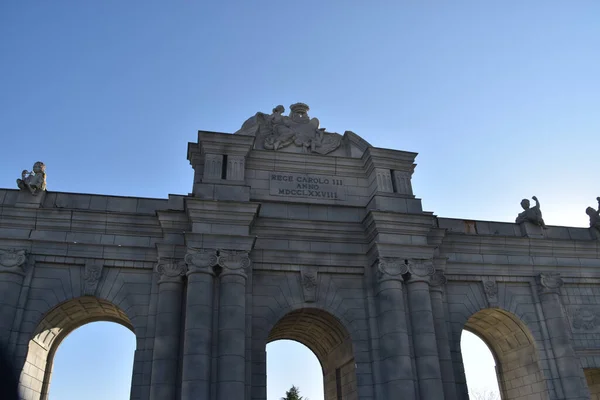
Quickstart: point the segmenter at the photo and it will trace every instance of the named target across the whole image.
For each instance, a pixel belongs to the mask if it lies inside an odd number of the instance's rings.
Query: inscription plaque
[[[324,175],[303,174],[271,172],[269,176],[270,186],[270,194],[277,196],[308,198],[330,200],[345,200],[345,191],[343,179],[337,177]]]

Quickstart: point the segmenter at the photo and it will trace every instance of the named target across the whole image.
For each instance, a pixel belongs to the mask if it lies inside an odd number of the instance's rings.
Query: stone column
[[[377,313],[377,318],[379,329],[379,342],[381,362],[381,384],[384,399],[395,399],[414,400],[416,397],[407,326],[403,288],[403,276],[408,270],[403,259],[380,259],[378,266],[378,281],[375,293]]]
[[[214,267],[217,263],[217,250],[209,249],[200,250],[190,249],[184,258],[188,268],[187,275],[187,296],[185,318],[181,400],[210,399],[211,368],[212,360],[211,354],[213,327],[213,303]]]
[[[450,340],[446,322],[446,315],[443,298],[444,287],[447,280],[442,271],[435,271],[430,281],[430,289],[431,301],[439,359],[440,368],[442,379],[445,400],[456,400],[457,398],[453,364],[451,355]]]
[[[17,308],[25,274],[23,267],[26,260],[26,254],[25,250],[0,250],[0,294],[1,298],[0,305],[0,344],[5,352],[8,350],[8,344],[15,319]]]
[[[420,398],[425,399],[443,399],[444,395],[438,351],[435,330],[435,326],[429,287],[430,280],[435,271],[432,260],[418,260],[414,259],[409,261],[408,268],[410,277],[407,283],[413,343],[418,379]]]
[[[245,399],[245,377],[246,309],[246,282],[247,276],[245,270],[249,268],[251,263],[247,252],[241,251],[225,251],[221,250],[218,259],[218,264],[222,269],[220,275],[218,333],[217,390],[217,400]]]
[[[549,338],[563,391],[564,397],[570,399],[589,399],[589,392],[586,386],[584,386],[585,380],[582,367],[573,349],[570,331],[569,323],[560,299],[560,288],[564,284],[558,273],[542,273],[537,276],[538,286],[538,292],[543,314],[548,330]]]
[[[153,354],[150,396],[151,400],[176,399],[178,369],[179,365],[179,349],[182,308],[183,278],[186,268],[184,261],[166,260],[159,262],[156,269],[160,276],[158,283],[158,297],[156,315],[156,325]]]

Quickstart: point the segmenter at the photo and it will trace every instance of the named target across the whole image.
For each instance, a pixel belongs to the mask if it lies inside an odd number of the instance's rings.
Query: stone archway
[[[28,345],[28,350],[20,381],[20,390],[24,400],[46,400],[48,396],[54,356],[59,345],[66,336],[76,329],[91,322],[106,321],[118,323],[126,327],[135,333],[131,322],[125,313],[119,308],[108,301],[89,296],[84,296],[61,303],[46,314],[38,325]]]
[[[277,340],[287,339],[296,341],[306,346],[315,354],[321,365],[323,373],[324,400],[336,400],[340,399],[349,400],[358,399],[354,353],[350,334],[340,321],[328,312],[314,308],[302,308],[288,313],[275,324],[268,335],[267,343]]]
[[[538,355],[534,340],[528,328],[512,313],[497,308],[487,308],[479,311],[471,316],[465,324],[464,329],[473,333],[482,339],[491,351],[496,360],[496,371],[502,400],[549,399],[548,393],[544,376],[540,366]]]

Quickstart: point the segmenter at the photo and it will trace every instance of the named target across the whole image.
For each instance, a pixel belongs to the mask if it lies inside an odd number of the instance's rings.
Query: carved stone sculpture
[[[326,132],[325,128],[319,128],[319,120],[308,116],[309,106],[303,103],[297,103],[290,106],[290,112],[288,116],[283,115],[285,109],[281,104],[275,107],[270,115],[260,112],[249,118],[235,134],[255,136],[257,145],[267,150],[272,150],[276,151],[292,145],[299,148],[301,152],[308,153],[328,154],[340,146],[342,137],[336,133]]]
[[[5,250],[0,250],[0,272],[4,272],[15,273],[21,275],[25,275],[22,267],[26,260],[26,251],[13,249]]]
[[[586,208],[586,214],[589,216],[590,220],[590,228],[594,231],[596,238],[600,240],[600,197],[597,197],[598,205],[598,211],[591,207]]]
[[[564,283],[559,273],[540,273],[537,278],[538,278],[538,288],[541,293],[559,293],[560,289]]]
[[[532,197],[536,204],[534,207],[530,207],[530,202],[528,199],[524,199],[521,201],[521,205],[524,211],[519,214],[516,219],[516,223],[520,224],[524,222],[529,222],[542,227],[543,228],[547,228],[544,222],[540,208],[540,204],[536,196]]]
[[[36,195],[40,192],[46,190],[46,184],[45,163],[39,161],[34,164],[31,172],[26,170],[22,171],[21,179],[17,179],[17,183],[18,187],[22,190],[29,190],[32,195]]]
[[[318,284],[318,272],[316,267],[303,266],[300,271],[301,284],[305,301],[308,302],[312,302],[316,301],[316,295]]]
[[[94,295],[96,291],[102,272],[103,266],[102,262],[98,260],[88,260],[85,265],[83,277],[84,283],[84,287],[83,291],[84,295]]]
[[[159,275],[159,283],[168,282],[181,282],[187,270],[187,267],[184,261],[170,260],[160,260],[156,268]]]

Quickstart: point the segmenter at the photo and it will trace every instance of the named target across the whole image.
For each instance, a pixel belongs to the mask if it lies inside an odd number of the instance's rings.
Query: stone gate
[[[410,184],[416,153],[376,148],[349,130],[342,135],[321,129],[318,119],[308,117],[308,106],[297,102],[286,116],[282,107],[250,117],[236,134],[199,131],[197,143],[189,143],[187,156],[195,172],[192,193],[156,199],[46,192],[43,163],[19,180],[20,189],[0,189],[0,285],[1,301],[0,338],[21,370],[20,388],[26,400],[47,399],[54,354],[62,339],[73,330],[92,321],[113,321],[128,327],[137,337],[130,399],[266,400],[266,344],[273,340],[290,339],[303,343],[315,353],[322,367],[326,400],[468,399],[460,346],[463,328],[483,338],[495,356],[502,399],[600,399],[600,248],[596,229],[545,226],[538,206],[525,205],[516,223],[446,219],[424,211]]]

